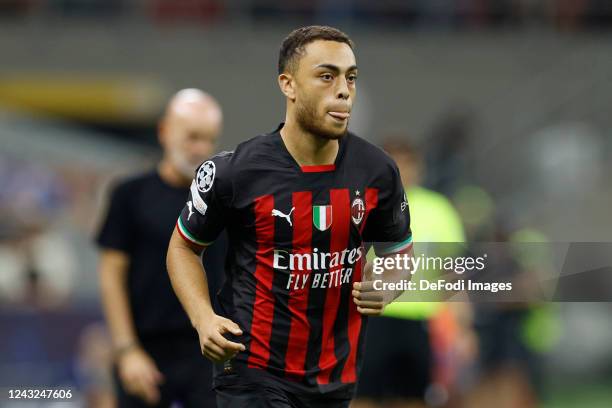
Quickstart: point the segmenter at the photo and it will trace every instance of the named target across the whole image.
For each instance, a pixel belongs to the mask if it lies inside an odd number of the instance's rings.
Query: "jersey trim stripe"
[[[306,173],[327,172],[335,171],[336,168],[335,164],[330,164],[328,165],[310,165],[300,166],[302,172]]]
[[[352,383],[357,381],[357,354],[359,347],[359,339],[363,323],[363,321],[366,317],[360,314],[357,309],[357,305],[351,300],[348,306],[349,310],[348,325],[349,353],[341,374],[341,382],[346,383]],[[354,282],[362,281],[362,269],[364,260],[362,260],[355,265]]]
[[[288,286],[288,277],[291,273],[291,269],[278,269],[273,265],[274,269],[272,281],[272,295],[274,299],[274,307],[269,347],[270,353],[268,364],[268,371],[277,375],[284,375],[286,363],[286,352],[289,339],[289,335],[291,318],[288,305],[290,298],[290,292]],[[290,254],[291,250],[286,240],[278,240],[282,237],[288,237],[290,241],[293,234],[293,228],[288,221],[292,221],[295,215],[295,208],[291,202],[291,195],[284,195],[282,196],[275,196],[274,207],[280,213],[287,214],[287,218],[279,218],[275,216],[276,220],[274,227],[274,254],[278,250],[285,251]]]
[[[306,269],[302,271],[293,271],[299,288],[291,287],[290,289],[288,305],[291,315],[290,331],[285,360],[285,372],[289,377],[301,380],[305,374],[305,364],[310,332],[310,323],[307,316],[308,301],[311,282],[308,280],[303,288],[301,283],[306,279],[312,279],[310,270]],[[312,252],[312,192],[295,192],[292,196],[292,201],[295,208],[293,220],[294,227],[293,232],[293,242],[292,246],[294,254],[304,254]]]
[[[199,240],[192,235],[186,228],[183,224],[181,218],[179,217],[176,224],[177,228],[177,232],[178,231],[180,236],[187,241],[202,247],[206,247],[212,244],[212,242],[206,242]]]
[[[341,380],[344,383],[349,383],[356,382],[357,378],[357,367],[359,362],[357,360],[357,353],[360,346],[359,339],[364,317],[357,310],[357,305],[351,301],[348,306],[349,308],[349,320],[348,335],[350,347],[349,355],[342,371]],[[371,188],[367,188],[365,194],[365,202],[366,212],[361,227],[362,231],[365,224],[371,211],[378,206],[378,189]],[[361,281],[362,270],[363,262],[359,262],[356,266],[353,282],[357,282]]]
[[[335,285],[326,289],[326,294],[323,318],[322,340],[323,342],[319,362],[320,371],[317,376],[317,382],[320,384],[328,384],[330,381],[330,376],[332,369],[336,366],[337,360],[335,353],[335,338],[333,328],[337,317],[341,294],[341,285]],[[350,213],[350,198],[348,189],[332,189],[330,192],[330,200],[331,204],[333,221],[331,225],[331,232],[330,253],[339,252],[347,248],[349,241],[349,235],[351,222]],[[329,270],[330,275],[330,283],[339,278],[339,273],[343,266],[341,263]],[[332,278],[334,272],[336,273],[335,278]]]
[[[273,261],[275,217],[270,216],[275,205],[273,195],[266,195],[256,199],[254,208],[255,214],[255,223],[257,247],[255,276],[256,288],[251,329],[251,341],[249,349],[248,366],[256,368],[266,368],[270,355],[269,345],[271,336],[275,302],[272,292],[273,278],[274,272],[272,267]]]
[[[397,253],[406,250],[412,246],[412,234],[410,233],[407,238],[402,241],[398,243],[394,243],[388,246],[382,248],[378,248],[376,252],[377,256],[384,256]]]
[[[368,217],[372,210],[378,206],[378,189],[374,188],[367,188],[365,194],[365,210],[366,212],[360,226],[360,233],[363,233],[363,231],[368,219]]]

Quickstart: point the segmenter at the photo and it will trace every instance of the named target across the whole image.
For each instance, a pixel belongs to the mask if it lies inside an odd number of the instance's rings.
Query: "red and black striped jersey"
[[[341,138],[335,164],[322,166],[299,166],[287,150],[280,135],[281,126],[272,133],[258,136],[240,144],[234,151],[218,154],[198,168],[187,203],[177,222],[177,229],[186,240],[206,247],[224,228],[228,231],[229,247],[226,263],[226,281],[218,294],[219,314],[237,323],[243,331],[242,336],[232,338],[245,344],[246,351],[238,354],[231,362],[233,369],[269,376],[308,392],[321,393],[352,390],[359,374],[366,319],[357,310],[351,295],[353,282],[360,281],[366,253],[366,243],[373,242],[378,255],[401,251],[411,243],[410,216],[397,166],[390,157],[377,147],[351,133]]]

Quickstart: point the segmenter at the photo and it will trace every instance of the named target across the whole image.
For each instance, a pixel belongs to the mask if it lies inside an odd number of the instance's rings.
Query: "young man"
[[[287,101],[286,121],[272,133],[255,137],[239,145],[235,151],[221,154],[202,164],[191,187],[190,205],[184,208],[170,243],[167,262],[174,289],[199,333],[202,353],[215,362],[215,387],[219,407],[347,407],[352,397],[361,362],[366,315],[378,315],[392,298],[374,290],[371,281],[364,281],[365,242],[378,242],[374,246],[379,255],[411,250],[409,214],[398,170],[390,158],[379,149],[347,131],[356,89],[357,70],[352,41],[343,33],[331,27],[311,26],[293,31],[282,43],[278,65],[278,83]],[[216,311],[211,307],[206,278],[197,254],[212,242],[223,228],[227,229],[230,240],[225,283],[219,295],[220,307]]]
[[[116,354],[115,379],[119,407],[169,406],[173,400],[182,402],[185,407],[213,406],[215,398],[210,386],[205,385],[211,381],[212,366],[200,357],[198,338],[172,290],[165,267],[165,254],[176,219],[176,215],[184,205],[193,173],[201,161],[211,156],[221,128],[222,118],[220,107],[213,98],[198,90],[188,89],[180,92],[171,100],[159,127],[159,137],[164,153],[157,169],[124,181],[115,188],[111,197],[108,213],[97,240],[101,248],[100,265],[101,295]],[[220,275],[225,250],[223,241],[207,251],[205,260],[211,280]]]

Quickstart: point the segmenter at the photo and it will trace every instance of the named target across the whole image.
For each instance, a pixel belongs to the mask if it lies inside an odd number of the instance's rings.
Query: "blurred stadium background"
[[[612,2],[608,0],[331,0],[325,1],[231,0],[0,0],[0,389],[43,385],[74,388],[80,406],[108,392],[107,366],[111,353],[101,318],[93,237],[103,210],[109,184],[118,177],[151,165],[158,157],[156,123],[168,97],[181,88],[196,87],[215,95],[224,109],[225,123],[220,149],[230,149],[245,138],[272,130],[283,119],[284,101],[276,85],[276,58],[281,39],[293,28],[311,23],[336,25],[355,39],[360,73],[358,98],[351,130],[378,144],[391,135],[416,142],[426,154],[428,175],[425,185],[448,196],[462,215],[468,239],[476,239],[483,225],[499,222],[510,231],[528,229],[548,242],[611,242],[612,175]],[[564,303],[556,305],[559,337],[546,348],[541,361],[541,407],[612,407],[612,308],[609,303]]]

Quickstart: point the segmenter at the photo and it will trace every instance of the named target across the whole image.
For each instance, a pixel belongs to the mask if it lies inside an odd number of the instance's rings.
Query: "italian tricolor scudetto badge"
[[[313,222],[315,226],[318,230],[323,231],[327,230],[331,226],[332,220],[332,205],[325,205],[323,206],[313,206]]]

